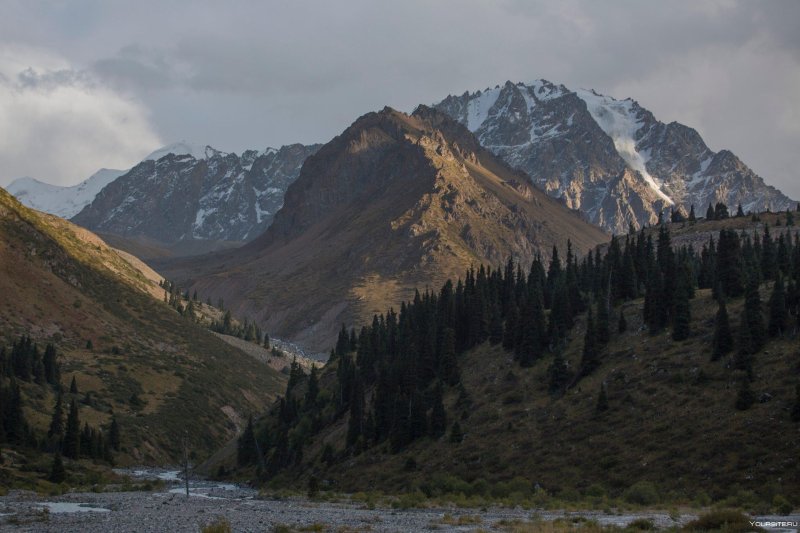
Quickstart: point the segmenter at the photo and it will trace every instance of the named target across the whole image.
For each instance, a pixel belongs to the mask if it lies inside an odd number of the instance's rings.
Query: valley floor
[[[305,498],[259,499],[255,490],[224,483],[198,481],[191,484],[189,499],[185,496],[184,487],[176,472],[131,471],[132,476],[157,478],[167,482],[163,489],[152,492],[69,493],[61,496],[49,497],[26,491],[13,491],[0,499],[0,529],[12,531],[50,532],[79,531],[83,533],[104,532],[197,532],[223,518],[234,532],[308,531],[359,532],[475,531],[487,529],[497,531],[529,531],[554,530],[550,522],[559,521],[566,527],[554,529],[560,531],[578,529],[589,521],[601,527],[612,526],[624,527],[639,519],[649,519],[657,529],[676,529],[697,517],[694,513],[687,513],[672,517],[666,511],[648,511],[619,513],[596,511],[575,512],[531,510],[492,507],[479,509],[445,508],[441,507],[418,509],[369,508],[362,504],[310,500]],[[800,516],[786,517],[759,517],[758,520],[798,521]]]

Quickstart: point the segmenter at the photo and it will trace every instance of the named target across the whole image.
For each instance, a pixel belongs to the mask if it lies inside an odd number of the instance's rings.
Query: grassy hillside
[[[203,328],[187,321],[160,300],[164,294],[157,284],[159,277],[134,259],[116,252],[90,233],[62,220],[27,209],[0,189],[0,295],[0,344],[9,346],[18,335],[29,333],[37,343],[53,342],[59,350],[63,385],[67,387],[74,376],[79,392],[81,420],[99,427],[107,425],[113,411],[121,427],[123,452],[116,458],[119,463],[174,463],[179,457],[182,436],[186,435],[194,457],[203,458],[235,434],[248,414],[263,409],[284,386],[285,378],[261,362],[228,345]],[[22,384],[25,414],[39,434],[45,433],[55,400],[52,390],[32,384]]]
[[[533,498],[536,486],[563,499],[623,497],[634,503],[721,501],[764,511],[785,498],[793,506],[800,504],[800,473],[795,465],[800,452],[799,427],[792,414],[798,407],[796,388],[800,382],[800,352],[795,315],[784,335],[770,340],[753,356],[751,388],[756,402],[746,411],[734,407],[746,373],[736,369],[736,350],[716,361],[711,360],[717,304],[710,289],[697,289],[690,302],[691,332],[687,340],[674,341],[671,326],[653,335],[643,320],[645,298],[627,299],[610,311],[611,338],[600,354],[598,367],[582,374],[587,314],[579,314],[560,351],[573,377],[563,392],[551,393],[550,369],[556,355],[545,349],[530,368],[522,367],[512,352],[486,342],[459,355],[460,383],[443,388],[448,431],[439,438],[420,437],[397,452],[388,439],[362,448],[347,443],[353,408],[336,411],[335,405],[342,389],[340,359],[326,366],[319,380],[324,409],[318,416],[304,414],[288,433],[290,450],[296,434],[312,434],[302,450],[302,458],[269,480],[275,486],[305,487],[313,477],[324,487],[347,491],[416,492],[433,495],[451,492],[484,497],[518,492]],[[760,236],[763,221],[777,222],[776,215],[762,215],[762,223],[741,219],[672,226],[678,247],[689,237],[704,242],[722,226],[739,225]],[[255,434],[282,451],[273,435],[291,414],[280,404],[261,421]],[[727,309],[736,340],[745,300],[741,297],[728,300]],[[773,281],[759,286],[763,313],[766,318]],[[373,411],[375,388],[365,391],[365,413]],[[307,379],[291,392],[301,406],[307,385]],[[624,313],[628,328],[620,334],[617,327],[620,312]],[[598,409],[598,399],[605,388],[608,409]],[[453,439],[453,424],[457,422],[463,437]],[[434,389],[422,390],[423,397]]]

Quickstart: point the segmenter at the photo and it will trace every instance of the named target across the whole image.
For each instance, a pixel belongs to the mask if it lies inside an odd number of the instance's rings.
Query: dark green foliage
[[[723,202],[719,202],[715,205],[714,212],[714,220],[723,220],[729,218],[729,212],[727,207]]]
[[[314,498],[318,496],[320,488],[319,485],[319,479],[313,474],[309,477],[308,484],[307,494],[309,498]]]
[[[600,389],[596,406],[596,411],[599,413],[607,411],[609,408],[606,383],[602,383]]]
[[[715,219],[715,212],[713,207],[710,203],[709,205],[706,214],[706,219],[710,221]]]
[[[439,438],[446,432],[447,424],[447,418],[445,409],[443,404],[442,389],[441,383],[434,388],[432,407],[429,424],[430,434],[433,438]]]
[[[572,376],[567,363],[560,352],[556,352],[553,361],[548,369],[548,390],[551,395],[558,395],[564,391],[571,380]]]
[[[54,483],[63,483],[66,479],[66,471],[62,459],[60,452],[56,451],[54,454],[50,472],[48,478],[48,480]]]
[[[676,283],[674,299],[674,307],[672,319],[673,325],[672,338],[676,341],[681,341],[687,339],[691,333],[691,314],[690,299],[692,295],[692,287],[691,268],[689,264],[684,262],[679,269]]]
[[[119,425],[117,421],[116,416],[112,415],[112,418],[109,430],[109,443],[111,447],[114,451],[120,451],[121,442],[120,439],[120,432]]]
[[[742,379],[739,391],[738,392],[735,404],[735,408],[738,410],[746,410],[750,408],[755,401],[755,395],[750,386],[749,379]]]
[[[449,437],[449,442],[454,444],[458,444],[462,442],[464,436],[460,425],[457,420],[452,426]]]
[[[791,410],[790,417],[793,422],[800,422],[800,384],[797,384],[795,390],[795,397],[793,405]]]
[[[745,303],[741,328],[748,330],[740,335],[740,349],[751,355],[756,353],[761,350],[766,341],[766,330],[763,317],[758,281],[755,274],[751,273],[748,277],[745,296]]]
[[[78,409],[77,405],[74,399],[71,402],[66,424],[62,446],[62,452],[64,456],[73,459],[78,459],[81,452],[81,440],[80,425]]]
[[[248,419],[248,423],[243,432],[239,437],[237,441],[237,465],[242,466],[251,465],[256,463],[258,458],[257,447],[254,430],[252,415]]]
[[[769,303],[769,317],[768,332],[769,336],[774,337],[782,335],[786,331],[788,324],[788,313],[783,278],[779,275],[774,285],[772,294]]]
[[[696,222],[696,218],[695,211],[693,203],[690,208],[690,211],[688,217],[688,221],[691,222]]]
[[[70,394],[78,394],[78,389],[75,378],[73,375],[70,385],[69,390]]]
[[[60,449],[62,439],[64,432],[63,407],[62,396],[63,395],[59,394],[56,402],[47,435],[48,446],[52,449]]]
[[[587,313],[586,325],[581,364],[581,375],[584,376],[588,375],[596,369],[599,365],[599,360],[600,348],[597,343],[595,330],[595,326],[591,306]]]
[[[733,350],[733,339],[730,327],[726,304],[724,298],[721,298],[718,303],[719,307],[715,319],[715,326],[712,344],[712,361],[716,361]]]
[[[620,309],[618,322],[618,326],[617,329],[619,334],[625,333],[627,330],[627,322],[625,318],[625,314],[623,309],[621,307]]]

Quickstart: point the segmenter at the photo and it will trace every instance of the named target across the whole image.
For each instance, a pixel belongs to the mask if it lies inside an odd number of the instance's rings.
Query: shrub
[[[648,481],[640,481],[629,487],[624,493],[623,497],[627,502],[642,505],[652,505],[659,502],[660,498],[657,490],[654,484]]]
[[[773,497],[773,505],[777,513],[781,515],[787,515],[791,513],[793,509],[793,505],[783,496],[778,494]]]
[[[654,522],[652,520],[645,518],[639,518],[629,523],[626,527],[626,529],[639,530],[652,530],[656,529]]]
[[[220,517],[214,522],[210,524],[205,526],[201,529],[202,533],[231,533],[232,531],[230,523],[224,518]]]
[[[750,525],[751,518],[739,511],[729,510],[717,510],[700,516],[699,518],[686,524],[683,529],[686,531],[723,531],[727,533],[758,531],[764,531],[763,529],[754,527]]]

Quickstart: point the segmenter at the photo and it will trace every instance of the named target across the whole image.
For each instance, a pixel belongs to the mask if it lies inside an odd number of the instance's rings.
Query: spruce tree
[[[748,277],[745,294],[744,319],[746,327],[749,329],[749,337],[750,343],[748,350],[750,354],[754,354],[761,350],[765,343],[766,339],[766,330],[762,312],[758,279],[752,271]]]
[[[77,404],[74,399],[71,402],[66,424],[64,436],[62,443],[62,452],[64,456],[73,459],[78,459],[81,452],[80,431],[81,431]]]
[[[109,443],[111,447],[114,451],[120,451],[120,431],[118,423],[115,415],[112,415],[111,424],[109,430]]]
[[[691,335],[691,314],[690,299],[692,291],[692,284],[690,267],[685,261],[679,269],[674,298],[673,323],[672,339],[676,341],[686,340]]]
[[[557,395],[564,391],[570,380],[571,376],[567,363],[560,351],[556,351],[553,361],[548,369],[548,390],[550,394]]]
[[[70,394],[78,394],[78,388],[76,382],[74,374],[73,376],[70,385],[69,390]]]
[[[624,308],[620,307],[619,317],[618,321],[618,325],[617,329],[619,334],[625,333],[627,330],[627,322],[625,318]]]
[[[237,441],[237,464],[240,466],[245,466],[255,464],[258,458],[252,415],[249,415],[247,426]]]
[[[800,384],[797,384],[795,390],[795,397],[794,404],[791,411],[790,417],[793,422],[800,422]]]
[[[696,218],[695,211],[693,203],[690,208],[690,211],[688,217],[688,221],[691,222],[696,222]]]
[[[463,433],[460,425],[458,421],[455,421],[452,426],[449,437],[449,442],[455,444],[460,444],[463,440]]]
[[[712,348],[712,361],[718,360],[732,351],[733,347],[733,339],[730,327],[728,314],[724,297],[720,297],[718,304],[718,310],[715,319],[715,325]]]
[[[710,203],[709,205],[706,214],[706,220],[710,221],[715,220],[715,213],[712,205]]]
[[[786,296],[782,276],[779,275],[774,285],[772,294],[770,298],[769,305],[770,312],[769,317],[768,334],[772,337],[776,337],[781,335],[786,331],[788,324],[788,315],[786,303]]]
[[[735,408],[738,410],[746,410],[750,408],[755,401],[755,395],[750,386],[749,379],[744,378],[741,382],[740,388],[738,392],[735,404]]]
[[[594,321],[591,306],[590,306],[587,312],[586,327],[584,338],[581,366],[581,372],[584,376],[589,374],[599,366],[599,348],[597,344]]]
[[[64,482],[66,479],[66,471],[62,459],[60,452],[56,451],[54,454],[50,472],[48,479],[50,482],[58,484]]]
[[[64,429],[63,414],[62,395],[59,394],[56,402],[47,435],[48,442],[53,449],[57,449],[60,448],[62,438],[63,438]]]
[[[430,417],[429,428],[431,437],[438,438],[445,434],[447,426],[447,421],[446,412],[443,403],[443,394],[441,385],[439,382],[434,389],[434,393],[432,403],[432,408]]]
[[[607,393],[607,388],[605,383],[602,383],[600,389],[596,406],[596,410],[598,413],[607,411],[609,408]]]

